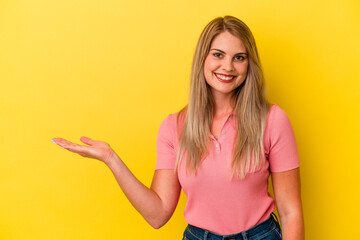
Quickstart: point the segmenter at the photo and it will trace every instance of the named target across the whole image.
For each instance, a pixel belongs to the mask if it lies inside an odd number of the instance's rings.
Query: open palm
[[[63,148],[75,153],[77,153],[82,156],[85,157],[97,159],[102,161],[106,164],[108,164],[110,160],[114,153],[115,154],[108,143],[100,141],[96,141],[86,137],[81,137],[80,140],[87,145],[82,145],[74,143],[62,138],[53,138],[52,141]]]

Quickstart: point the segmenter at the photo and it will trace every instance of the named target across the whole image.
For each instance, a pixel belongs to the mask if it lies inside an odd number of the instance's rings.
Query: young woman
[[[55,143],[68,150],[84,156],[101,160],[109,167],[127,198],[151,226],[158,229],[169,220],[175,210],[182,187],[187,197],[187,202],[184,215],[188,225],[182,239],[237,239],[262,240],[273,239],[296,240],[304,239],[304,229],[300,190],[299,159],[293,131],[286,113],[276,104],[271,105],[265,100],[263,74],[254,38],[249,28],[239,19],[229,16],[214,19],[204,28],[197,45],[193,61],[189,102],[187,106],[178,113],[169,115],[161,124],[157,140],[157,162],[152,184],[150,188],[140,183],[115,152],[105,142],[97,141],[84,137],[79,139],[87,145],[76,144],[60,138],[52,139]],[[268,192],[268,178],[271,173],[273,188],[282,230],[274,213],[275,202]]]

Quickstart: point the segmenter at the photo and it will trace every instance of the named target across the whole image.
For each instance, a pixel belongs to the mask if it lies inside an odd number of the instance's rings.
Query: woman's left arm
[[[281,225],[282,229],[282,240],[304,240],[305,237],[304,232],[304,225],[302,208],[301,197],[301,193],[300,174],[299,168],[283,172],[272,172],[272,181],[276,204],[280,218]]]

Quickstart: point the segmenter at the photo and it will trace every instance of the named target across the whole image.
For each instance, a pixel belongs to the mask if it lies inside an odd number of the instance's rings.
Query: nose
[[[231,58],[225,58],[222,65],[223,70],[230,72],[234,70],[233,62]]]

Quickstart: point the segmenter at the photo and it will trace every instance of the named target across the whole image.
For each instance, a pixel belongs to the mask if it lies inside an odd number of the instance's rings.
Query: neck
[[[230,114],[233,111],[235,102],[234,97],[233,95],[229,94],[214,94],[213,92],[214,104],[214,117],[217,117]]]

